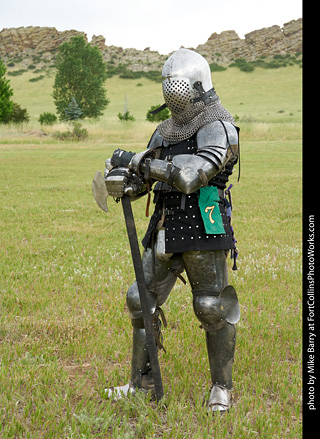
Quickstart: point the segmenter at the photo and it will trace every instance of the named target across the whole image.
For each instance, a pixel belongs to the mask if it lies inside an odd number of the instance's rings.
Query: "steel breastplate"
[[[170,161],[175,156],[183,154],[196,155],[198,147],[197,146],[196,133],[191,137],[181,142],[167,145],[162,147],[160,159]],[[225,164],[224,169],[217,174],[209,181],[208,185],[215,186],[219,189],[225,189],[227,185],[230,175],[232,174],[235,162]],[[178,190],[174,188],[163,182],[157,182],[153,190],[156,191],[171,191],[178,192]]]

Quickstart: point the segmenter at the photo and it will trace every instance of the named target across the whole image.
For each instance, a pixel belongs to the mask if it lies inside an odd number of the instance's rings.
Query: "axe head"
[[[107,201],[108,196],[109,196],[104,178],[100,171],[97,171],[95,175],[94,176],[92,184],[92,190],[94,198],[98,205],[103,211],[108,212]]]

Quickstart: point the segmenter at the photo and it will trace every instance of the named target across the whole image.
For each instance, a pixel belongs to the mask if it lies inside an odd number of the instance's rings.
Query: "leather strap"
[[[165,103],[156,109],[152,111],[149,111],[150,114],[154,115],[158,113],[167,107],[167,104]]]

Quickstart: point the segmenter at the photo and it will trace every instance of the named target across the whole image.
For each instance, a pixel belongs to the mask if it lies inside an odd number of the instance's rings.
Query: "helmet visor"
[[[177,115],[182,113],[190,104],[192,97],[189,80],[185,78],[173,79],[169,78],[164,80],[162,85],[163,89],[163,94],[164,100],[170,110],[172,114]]]

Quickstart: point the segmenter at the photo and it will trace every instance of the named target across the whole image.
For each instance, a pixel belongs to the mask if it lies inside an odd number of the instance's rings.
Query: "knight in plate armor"
[[[153,185],[155,209],[143,240],[143,268],[158,347],[162,349],[161,320],[165,324],[162,307],[179,277],[185,271],[192,291],[194,312],[205,333],[212,385],[207,407],[210,412],[230,410],[232,402],[231,392],[233,388],[232,373],[236,341],[236,325],[240,317],[239,302],[234,288],[228,284],[227,257],[230,252],[235,261],[237,253],[232,225],[228,181],[239,158],[239,131],[232,116],[223,106],[212,85],[210,68],[207,62],[200,54],[188,49],[179,49],[171,55],[165,63],[162,71],[164,102],[171,112],[171,118],[160,123],[153,134],[145,151],[138,153],[115,150],[111,159],[106,160],[105,180],[109,194],[116,196],[120,170],[129,171],[136,184],[127,184],[127,192],[137,197],[145,192],[145,184]],[[108,396],[116,398],[139,390],[147,392],[153,389],[152,371],[150,365],[137,282],[129,287],[126,298],[133,329],[133,340],[130,382],[126,386],[106,389]]]

